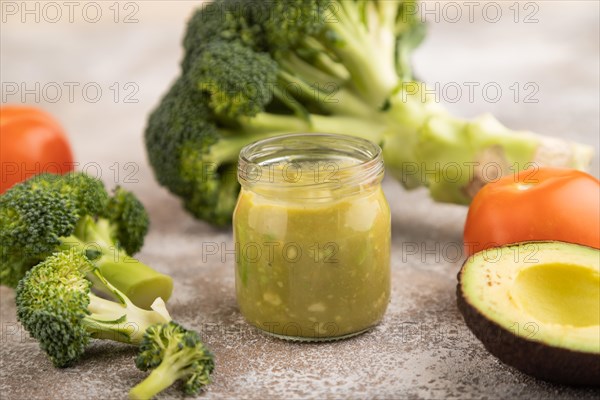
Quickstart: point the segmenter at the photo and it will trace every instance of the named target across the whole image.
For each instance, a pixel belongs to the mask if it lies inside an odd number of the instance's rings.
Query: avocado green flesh
[[[234,216],[234,232],[237,249],[236,294],[241,313],[250,323],[267,332],[283,336],[309,339],[335,338],[360,332],[380,322],[388,305],[390,293],[390,211],[380,187],[372,191],[336,201],[312,204],[281,199],[269,199],[246,190],[242,190]]]
[[[516,335],[547,345],[575,351],[600,354],[600,251],[583,246],[558,242],[534,242],[513,246],[508,246],[476,254],[467,260],[460,275],[460,291],[466,302],[473,307],[483,316]]]
[[[512,293],[515,300],[526,314],[530,315],[545,324],[554,324],[563,326],[584,327],[591,327],[600,325],[600,281],[598,273],[590,269],[571,264],[557,264],[543,264],[523,269],[517,276]]]

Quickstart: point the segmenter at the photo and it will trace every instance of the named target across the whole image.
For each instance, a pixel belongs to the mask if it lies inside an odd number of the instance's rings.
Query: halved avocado
[[[458,307],[470,329],[491,353],[505,363],[533,376],[550,381],[569,384],[600,386],[600,250],[562,242],[530,242],[501,247],[480,252],[467,259],[458,276],[459,283],[457,289]]]

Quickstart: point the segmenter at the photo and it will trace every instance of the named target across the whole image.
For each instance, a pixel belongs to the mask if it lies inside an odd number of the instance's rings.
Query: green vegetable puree
[[[234,231],[237,251],[236,284],[237,298],[241,312],[250,323],[272,334],[309,340],[340,337],[359,333],[377,324],[384,314],[390,297],[390,214],[388,204],[378,183],[346,197],[324,202],[304,202],[273,196],[264,196],[242,188],[234,216]]]

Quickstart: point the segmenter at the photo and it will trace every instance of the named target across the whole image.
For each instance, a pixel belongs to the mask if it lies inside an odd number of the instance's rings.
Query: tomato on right
[[[587,173],[578,170],[544,167],[528,169],[502,178],[483,187],[474,198],[469,209],[464,231],[464,248],[467,256],[486,249],[516,242],[555,240],[600,248],[600,181]]]

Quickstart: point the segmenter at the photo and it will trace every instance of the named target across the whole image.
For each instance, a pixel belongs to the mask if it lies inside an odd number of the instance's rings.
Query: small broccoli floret
[[[118,186],[114,191],[113,195],[109,200],[104,213],[111,229],[111,237],[129,254],[135,254],[142,248],[149,226],[149,217],[144,207],[134,194]]]
[[[27,270],[54,252],[64,249],[76,249],[85,254],[113,285],[125,293],[139,306],[148,308],[156,297],[169,298],[172,290],[172,278],[155,271],[139,261],[133,259],[129,256],[141,248],[148,226],[148,217],[141,203],[131,193],[119,188],[111,198],[100,181],[79,172],[62,176],[47,174],[39,175],[13,187],[0,197],[0,283],[14,288]]]
[[[152,370],[149,376],[130,391],[130,399],[149,399],[173,384],[177,380],[183,381],[185,393],[191,395],[197,394],[202,387],[210,383],[210,376],[214,368],[214,357],[203,344],[197,332],[189,330],[174,322],[158,324],[148,328],[140,346],[140,350],[136,359],[136,365],[142,370]]]
[[[94,268],[84,256],[73,254],[61,253],[47,259],[28,272],[18,285],[16,290],[17,316],[27,331],[39,342],[40,346],[49,356],[56,366],[67,366],[71,361],[80,357],[89,342],[90,337],[85,328],[82,321],[90,314],[88,308],[91,282],[84,278],[86,273]]]
[[[60,237],[67,236],[72,232],[79,217],[77,206],[75,201],[67,195],[53,189],[55,178],[51,175],[42,175],[20,184],[16,185],[0,197],[0,241],[4,247],[18,253],[27,254],[35,258],[41,257],[56,248],[61,242]]]
[[[259,2],[249,2],[245,0],[223,0],[202,5],[202,12],[195,13],[188,23],[186,33],[183,42],[186,52],[182,64],[182,70],[186,73],[196,59],[204,50],[204,45],[198,41],[198,37],[209,37],[213,40],[204,42],[207,44],[214,40],[223,42],[236,41],[247,47],[255,48],[262,39],[260,25],[250,22],[251,15],[249,11]]]
[[[43,259],[61,244],[61,237],[67,236],[72,232],[79,217],[75,203],[66,195],[47,188],[53,184],[54,176],[50,175],[44,175],[14,186],[0,197],[0,284],[15,287],[28,269]]]
[[[205,49],[192,65],[188,74],[188,78],[196,87],[200,91],[209,93],[208,103],[212,111],[218,116],[233,119],[240,116],[251,117],[263,111],[265,106],[272,100],[272,90],[277,79],[278,65],[266,54],[257,53],[237,42],[227,43],[214,42],[207,45]],[[240,82],[240,75],[246,78],[242,85]],[[231,65],[234,61],[238,65]]]
[[[145,331],[154,324],[167,322],[171,320],[160,297],[154,304],[155,310],[149,311],[137,307],[121,292],[109,283],[95,266],[82,253],[72,250],[65,250],[50,256],[27,272],[16,288],[17,317],[32,337],[36,339],[55,365],[60,368],[69,365],[82,355],[91,338],[108,339],[126,343],[137,344],[141,343]],[[93,294],[90,289],[101,284],[120,301],[115,302],[101,298]],[[94,283],[85,277],[94,276]]]
[[[86,215],[95,216],[102,214],[108,204],[109,196],[103,184],[99,179],[95,179],[83,173],[70,173],[62,176],[53,175],[49,174],[41,178],[33,178],[34,185],[37,182],[41,183],[45,181],[50,180],[56,187],[59,192],[68,196],[76,205],[78,214],[82,216]]]
[[[29,257],[25,254],[13,251],[8,247],[0,244],[0,285],[8,286],[13,288],[16,287],[19,281],[33,265],[39,262],[39,259]]]

